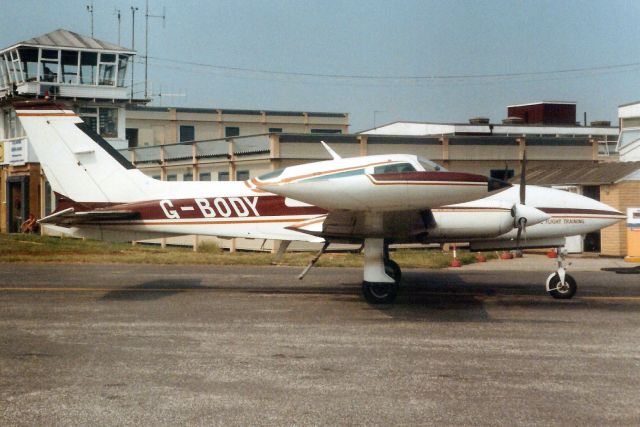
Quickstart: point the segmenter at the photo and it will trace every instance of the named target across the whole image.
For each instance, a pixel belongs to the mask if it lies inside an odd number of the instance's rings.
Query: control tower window
[[[46,82],[59,83],[59,50],[54,50],[42,49],[41,54],[40,81],[42,82]]]
[[[24,48],[19,48],[19,54],[21,62],[22,69],[24,74],[24,81],[28,82],[37,80],[38,60],[38,48]]]
[[[69,51],[63,50],[61,53],[61,76],[62,78],[61,83],[72,84],[78,84],[78,67],[79,53],[76,51]]]
[[[97,53],[93,52],[81,52],[80,57],[80,84],[88,84],[90,85],[95,84],[95,79],[97,64]]]
[[[125,86],[125,82],[126,72],[128,60],[128,56],[124,55],[119,55],[118,60],[118,77],[117,86],[119,87],[123,87]]]
[[[102,53],[100,56],[99,71],[99,85],[115,86],[116,60],[116,54],[106,54]]]

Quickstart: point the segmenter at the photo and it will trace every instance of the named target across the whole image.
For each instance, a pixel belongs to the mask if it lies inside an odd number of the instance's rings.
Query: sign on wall
[[[16,166],[23,165],[29,161],[29,152],[28,141],[26,137],[18,138],[0,141],[0,164],[8,164]]]

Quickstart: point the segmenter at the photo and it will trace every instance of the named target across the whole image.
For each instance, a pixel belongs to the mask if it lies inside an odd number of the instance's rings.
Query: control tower
[[[130,104],[146,104],[149,100],[131,99],[132,92],[127,85],[131,77],[127,72],[135,54],[133,50],[63,29],[58,30],[17,43],[0,50],[0,200],[6,202],[0,205],[0,231],[19,232],[20,224],[31,214],[39,218],[51,211],[53,203],[46,179],[40,170],[40,166],[16,117],[13,102],[34,99],[50,99],[78,113],[85,123],[117,149],[127,148],[125,125],[126,106]]]

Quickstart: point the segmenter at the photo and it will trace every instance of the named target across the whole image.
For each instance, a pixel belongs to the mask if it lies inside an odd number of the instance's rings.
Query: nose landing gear
[[[370,304],[390,304],[394,302],[397,296],[401,274],[401,270],[397,263],[390,259],[388,255],[388,246],[383,239],[370,238],[365,240],[364,250],[365,254],[364,279],[362,286],[363,295]]]
[[[557,263],[558,267],[556,272],[552,273],[546,280],[546,290],[553,298],[560,299],[569,299],[573,297],[577,290],[577,285],[575,279],[570,275],[566,273],[565,262],[566,253],[567,253],[565,248],[558,248],[558,254]]]

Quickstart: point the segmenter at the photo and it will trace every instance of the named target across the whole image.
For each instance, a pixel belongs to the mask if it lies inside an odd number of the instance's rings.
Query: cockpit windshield
[[[447,170],[443,167],[430,160],[425,159],[420,157],[418,157],[418,161],[426,171],[445,171]]]

